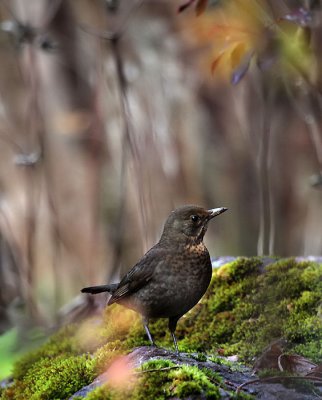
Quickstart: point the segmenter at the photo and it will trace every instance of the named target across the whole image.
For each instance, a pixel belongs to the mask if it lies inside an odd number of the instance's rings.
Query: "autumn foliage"
[[[232,84],[237,84],[245,76],[252,64],[263,70],[270,68],[286,70],[291,73],[296,72],[306,75],[312,73],[313,57],[310,47],[310,37],[308,30],[312,25],[314,20],[314,14],[309,10],[301,7],[292,11],[274,10],[267,0],[233,0],[217,2],[212,6],[207,6],[208,0],[188,1],[178,8],[180,13],[194,6],[197,18],[190,16],[187,21],[191,26],[195,40],[204,43],[207,47],[207,63],[212,74],[215,78],[223,76],[230,80]]]

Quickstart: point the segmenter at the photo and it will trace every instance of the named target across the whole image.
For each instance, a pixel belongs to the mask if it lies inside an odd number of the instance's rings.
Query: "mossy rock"
[[[44,357],[40,360],[32,365],[23,378],[15,381],[14,385],[4,390],[0,398],[5,400],[9,399],[22,400],[28,399],[35,400],[42,400],[63,399],[68,398],[78,390],[92,381],[94,377],[93,368],[93,361],[88,355],[73,356],[64,354],[53,358],[48,357]]]
[[[212,281],[206,294],[200,303],[179,321],[177,329],[180,350],[186,352],[198,352],[204,356],[215,357],[218,353],[226,355],[237,354],[241,362],[251,365],[255,357],[275,338],[287,339],[289,352],[295,352],[317,362],[321,362],[322,327],[321,320],[322,264],[304,261],[297,262],[293,259],[278,260],[264,267],[261,258],[255,258],[240,258],[214,271]],[[14,383],[0,393],[0,400],[41,399],[65,399],[82,387],[92,381],[93,377],[105,371],[116,357],[130,352],[134,347],[148,343],[140,318],[137,314],[118,305],[106,308],[101,321],[90,319],[82,323],[64,328],[52,337],[41,348],[26,355],[16,363],[13,371]],[[194,391],[205,398],[219,398],[217,385],[199,371],[182,367],[152,375],[143,373],[139,378],[140,385],[131,391],[131,398],[143,399],[146,388],[156,387],[155,399],[162,394],[169,397],[184,398]],[[151,323],[150,330],[157,344],[163,347],[173,348],[172,340],[167,328],[167,320],[159,320]],[[95,399],[116,399],[115,389],[96,389],[91,396]],[[142,368],[152,368],[150,364]]]
[[[219,375],[205,368],[200,369],[196,366],[184,365],[178,365],[168,360],[161,359],[145,362],[131,374],[131,379],[119,388],[107,383],[95,389],[86,396],[86,400],[144,400],[148,399],[161,400],[169,398],[178,399],[202,399],[217,400],[222,399],[222,394],[225,393],[225,397],[232,399],[249,400],[254,398],[248,395],[242,394],[238,396],[231,392],[222,390],[223,382]]]

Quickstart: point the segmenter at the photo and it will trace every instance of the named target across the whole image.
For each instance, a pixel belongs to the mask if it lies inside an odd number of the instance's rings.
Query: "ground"
[[[167,329],[167,321],[159,320],[151,323],[151,332],[158,346],[169,349],[155,357],[147,347],[140,347],[149,344],[137,314],[118,305],[109,306],[101,316],[95,316],[79,323],[64,327],[39,348],[25,355],[15,362],[12,375],[13,381],[0,390],[0,400],[41,399],[67,399],[79,392],[74,399],[83,398],[90,400],[121,399],[205,398],[210,399],[247,398],[248,394],[235,395],[234,377],[230,376],[232,387],[226,385],[227,377],[219,366],[245,376],[235,382],[240,384],[251,377],[247,367],[253,366],[256,358],[275,340],[283,342],[283,352],[287,355],[296,354],[313,363],[321,363],[322,324],[321,320],[322,264],[310,261],[297,261],[293,259],[270,260],[258,258],[239,258],[214,270],[211,284],[203,300],[179,321],[177,331],[181,359],[176,357],[172,351],[172,340]],[[129,361],[135,352],[141,352],[140,361],[135,361],[133,365]],[[305,391],[316,390],[302,385],[304,391],[300,398],[311,398]],[[252,388],[253,398],[260,398],[258,393]],[[77,392],[88,385],[90,390]]]

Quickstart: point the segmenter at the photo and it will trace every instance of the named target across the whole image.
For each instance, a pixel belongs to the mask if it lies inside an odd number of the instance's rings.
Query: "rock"
[[[225,384],[229,390],[234,391],[238,388],[238,386],[249,381],[253,381],[257,378],[252,376],[250,368],[239,366],[242,371],[234,371],[229,367],[225,365],[215,363],[209,360],[205,361],[197,361],[201,355],[184,353],[177,354],[171,351],[157,347],[149,346],[143,346],[135,349],[127,355],[128,362],[133,368],[137,368],[147,361],[163,359],[169,360],[178,365],[183,365],[196,366],[201,369],[206,368],[219,374],[224,380]],[[255,382],[246,386],[242,392],[253,395],[255,399],[262,400],[316,400],[316,395],[308,394],[296,391],[294,388],[288,388],[280,383],[275,383]],[[107,382],[108,371],[94,380],[94,382],[86,386],[73,395],[70,399],[77,397],[75,396],[85,397],[96,388]],[[227,391],[222,388],[219,390],[223,399],[230,399],[231,397]],[[194,398],[190,396],[189,399]],[[198,399],[203,398],[199,396]]]

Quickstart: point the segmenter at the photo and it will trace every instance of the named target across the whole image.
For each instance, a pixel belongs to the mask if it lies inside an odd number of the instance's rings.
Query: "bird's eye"
[[[198,222],[199,220],[199,216],[197,215],[193,215],[192,214],[191,219],[193,222]]]

